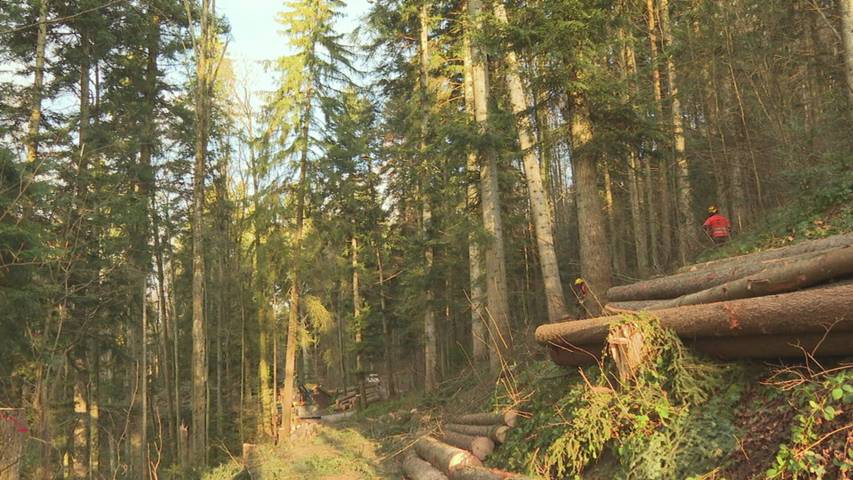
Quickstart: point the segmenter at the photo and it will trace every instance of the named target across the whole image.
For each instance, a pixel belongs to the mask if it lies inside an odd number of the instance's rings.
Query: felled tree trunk
[[[850,355],[853,342],[853,332],[830,331],[829,333],[808,333],[792,335],[753,335],[733,337],[707,337],[687,341],[686,345],[694,351],[720,360],[757,359],[803,358],[809,355],[816,357],[839,356]],[[580,366],[589,365],[600,361],[603,345],[586,344],[573,347],[568,347],[561,345],[550,345],[549,350],[552,361],[558,365],[569,366]]]
[[[429,463],[419,457],[414,452],[409,451],[405,457],[402,464],[403,470],[406,476],[412,480],[447,480],[448,477]]]
[[[521,475],[478,467],[468,466],[464,466],[453,470],[450,475],[450,480],[527,480],[528,477]]]
[[[432,437],[426,436],[418,440],[414,446],[416,451],[421,458],[427,461],[445,474],[449,474],[452,469],[467,465],[482,466],[480,460],[468,452],[453,446],[443,443]]]
[[[451,431],[446,431],[438,438],[443,442],[447,444],[470,452],[481,461],[494,451],[495,444],[493,440],[483,436],[473,436]]]
[[[676,307],[762,296],[793,291],[822,283],[835,278],[840,278],[853,273],[853,247],[847,246],[812,254],[774,265],[760,272],[710,288],[673,299],[656,302],[645,306],[645,310],[657,310]]]
[[[673,329],[683,340],[705,337],[725,337],[755,335],[790,335],[804,333],[822,333],[826,324],[834,324],[834,331],[853,331],[853,313],[850,308],[853,303],[853,284],[844,283],[836,286],[754,298],[664,309],[654,313],[664,327]],[[622,316],[608,316],[591,319],[543,325],[536,329],[536,338],[539,343],[562,345],[603,345],[611,324],[619,321]]]
[[[611,288],[608,292],[608,299],[614,303],[633,301],[661,300],[674,298],[724,284],[731,281],[761,272],[769,268],[783,268],[797,262],[806,261],[820,256],[824,251],[818,252],[808,252],[797,256],[778,259],[747,261],[711,267],[699,271],[687,272],[643,281],[631,284]]]
[[[463,415],[451,418],[451,423],[473,425],[483,425],[492,426],[502,424],[512,427],[517,426],[518,412],[511,410],[500,413],[479,413]]]
[[[501,444],[505,442],[509,427],[502,425],[475,425],[453,424],[447,424],[444,429],[463,434],[473,436],[481,436],[489,438],[495,442]]]
[[[847,233],[829,237],[807,241],[800,242],[789,246],[766,250],[750,254],[732,257],[686,266],[678,270],[679,273],[686,272],[691,272],[731,265],[741,264],[745,262],[757,262],[785,258],[847,245],[853,245],[853,233]]]

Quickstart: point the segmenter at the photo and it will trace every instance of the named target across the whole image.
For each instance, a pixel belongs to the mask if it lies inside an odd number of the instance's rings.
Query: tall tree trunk
[[[601,161],[601,169],[603,177],[604,189],[604,208],[607,218],[607,223],[608,227],[606,235],[609,241],[610,254],[612,262],[612,271],[623,274],[626,270],[626,261],[620,240],[622,236],[619,230],[620,222],[618,217],[618,211],[615,205],[611,174],[610,169],[610,164],[607,160]]]
[[[282,407],[282,424],[280,441],[289,442],[292,422],[295,375],[296,352],[299,323],[299,314],[301,297],[300,286],[300,265],[303,246],[303,231],[305,206],[307,191],[307,173],[310,137],[309,132],[312,115],[313,88],[307,84],[304,94],[304,106],[301,115],[300,136],[301,145],[299,175],[297,190],[294,241],[294,260],[291,272],[291,284],[285,359],[285,368],[283,392],[281,397]]]
[[[506,265],[497,157],[489,142],[482,142],[478,147],[478,157],[480,165],[480,186],[483,226],[490,238],[483,250],[486,289],[486,308],[483,317],[487,333],[491,371],[495,373],[501,370],[503,357],[512,348],[507,287]],[[485,139],[490,132],[489,121],[489,83],[486,57],[477,42],[472,39],[471,52],[472,85],[474,104],[474,115],[480,137]],[[468,17],[472,28],[479,32],[482,26],[483,5],[481,0],[468,0]]]
[[[41,104],[42,100],[44,76],[45,54],[47,39],[47,22],[48,4],[49,0],[41,0],[39,3],[39,20],[35,54],[34,78],[30,101],[30,118],[28,128],[28,134],[26,139],[27,161],[33,169],[37,168],[36,162],[38,161],[38,141],[42,112]]]
[[[382,320],[383,344],[383,362],[387,384],[388,394],[391,397],[396,396],[396,387],[394,375],[394,369],[392,365],[392,334],[388,318],[389,313],[386,308],[385,289],[385,276],[382,257],[382,249],[378,246],[376,250],[377,266],[379,286],[380,313]]]
[[[853,121],[853,0],[840,0],[842,28],[842,36],[844,48],[844,56],[847,90],[849,105],[848,105],[851,118]]]
[[[424,2],[419,9],[419,51],[420,91],[422,104],[421,141],[420,149],[421,161],[426,163],[427,136],[429,129],[429,117],[430,113],[429,96],[429,46],[428,42],[429,28],[429,15],[430,2]],[[424,381],[424,389],[429,392],[437,386],[438,346],[436,332],[435,314],[433,304],[435,294],[427,281],[425,296],[424,327],[424,360],[425,364]],[[430,201],[431,191],[428,181],[431,175],[424,175],[421,181],[422,213],[422,229],[424,240],[428,242],[431,231],[432,215]],[[433,250],[431,246],[427,245],[424,252],[425,271],[428,276],[431,272],[433,263]]]
[[[686,154],[686,144],[684,133],[682,114],[676,67],[670,51],[666,56],[666,67],[671,103],[671,120],[676,170],[675,181],[677,191],[678,235],[678,246],[679,258],[682,265],[686,264],[691,250],[697,242],[697,235],[698,227],[693,209],[692,193],[693,193],[689,172],[689,164]],[[668,0],[659,0],[661,30],[664,44],[668,49],[672,50],[673,42],[669,13]]]
[[[148,478],[148,472],[149,468],[147,455],[148,451],[148,370],[147,332],[148,324],[146,295],[147,287],[146,277],[143,276],[141,296],[142,297],[141,328],[141,332],[140,341],[141,345],[140,370],[140,380],[139,389],[141,393],[140,418],[140,426],[141,448],[139,452],[141,456],[138,461],[141,466],[141,478]]]
[[[190,432],[190,461],[195,466],[206,465],[207,443],[207,347],[204,302],[205,277],[204,250],[204,186],[208,133],[208,96],[211,83],[210,72],[210,56],[212,52],[212,21],[211,0],[202,0],[200,15],[201,34],[195,41],[196,68],[195,109],[195,156],[193,172],[192,233],[192,385],[191,394],[192,426]],[[190,7],[187,1],[188,17]]]
[[[363,360],[363,356],[361,351],[362,345],[362,302],[363,302],[360,290],[360,276],[358,260],[358,241],[353,231],[350,249],[351,256],[352,278],[353,311],[354,333],[356,348],[356,369],[361,375],[364,369]]]
[[[505,55],[506,69],[506,81],[515,118],[519,143],[522,150],[524,170],[536,234],[537,244],[547,304],[549,322],[555,322],[568,316],[559,271],[554,244],[552,212],[544,188],[538,159],[536,153],[524,87],[519,72],[519,63],[515,52],[508,50]],[[507,25],[508,21],[505,8],[499,0],[493,4],[495,18],[503,25]]]
[[[487,331],[484,322],[483,300],[484,294],[483,284],[482,257],[479,243],[475,233],[470,233],[468,237],[469,271],[469,285],[470,290],[469,301],[471,312],[471,319],[472,355],[475,360],[481,360],[486,358],[488,354]],[[473,121],[475,116],[475,107],[470,23],[464,34],[463,40],[464,46],[464,88],[466,113]],[[475,179],[479,177],[478,154],[474,147],[467,152],[466,170],[468,175],[467,184],[466,206],[474,227],[479,225],[474,209],[478,202],[479,193]]]
[[[605,220],[598,188],[598,177],[595,158],[585,148],[592,138],[592,131],[587,108],[584,100],[579,96],[575,98],[571,116],[571,138],[574,182],[576,187],[580,245],[581,273],[592,295],[586,299],[585,306],[589,314],[595,315],[600,312],[600,307],[606,303],[606,293],[612,282],[611,262],[609,249],[602,247],[608,245]]]
[[[672,236],[670,220],[671,216],[668,182],[669,161],[666,154],[660,156],[658,172],[658,192],[660,196],[655,202],[653,191],[650,158],[646,161],[645,173],[648,187],[647,191],[649,223],[651,231],[653,260],[657,250],[658,266],[663,266],[671,261],[671,242]],[[662,93],[660,67],[658,56],[658,31],[654,0],[646,0],[646,22],[651,68],[655,118],[656,123],[663,123]],[[656,213],[651,207],[657,204],[661,208]],[[660,148],[656,148],[659,153]]]

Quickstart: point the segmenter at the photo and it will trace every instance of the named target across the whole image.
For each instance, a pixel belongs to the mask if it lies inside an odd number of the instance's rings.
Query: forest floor
[[[381,455],[382,446],[380,442],[369,438],[359,432],[358,423],[346,425],[313,425],[309,432],[295,437],[290,444],[280,446],[260,445],[252,456],[251,474],[245,471],[241,462],[235,460],[218,468],[204,476],[203,480],[261,479],[266,480],[288,480],[305,479],[330,480],[363,480],[400,479],[397,463],[387,456]]]

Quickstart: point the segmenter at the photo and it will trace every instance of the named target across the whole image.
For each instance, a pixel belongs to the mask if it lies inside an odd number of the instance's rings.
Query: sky
[[[284,0],[217,0],[217,10],[228,18],[232,27],[232,37],[228,47],[230,56],[237,60],[259,61],[273,59],[285,53],[286,41],[279,32],[280,26],[276,21],[278,13],[284,9]],[[366,14],[370,6],[367,0],[348,0],[338,27],[340,33],[349,33],[360,23],[360,19]]]

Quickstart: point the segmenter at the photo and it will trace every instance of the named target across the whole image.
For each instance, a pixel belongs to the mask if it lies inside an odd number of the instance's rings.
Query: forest
[[[231,26],[212,0],[12,0],[0,2],[0,406],[20,411],[22,419],[2,414],[0,421],[26,424],[28,439],[19,467],[24,478],[195,478],[249,442],[285,443],[296,420],[293,405],[302,384],[364,388],[367,377],[379,375],[389,397],[436,390],[472,364],[499,381],[539,325],[600,315],[610,287],[662,274],[719,252],[745,253],[750,232],[794,223],[779,239],[806,230],[822,235],[853,230],[853,2],[849,0],[372,0],[352,36],[339,32],[344,0],[285,0],[267,13],[277,18],[286,55],[252,64],[230,56]],[[731,241],[719,248],[702,227],[711,205],[731,220]],[[273,78],[274,89],[262,89],[259,77]]]

